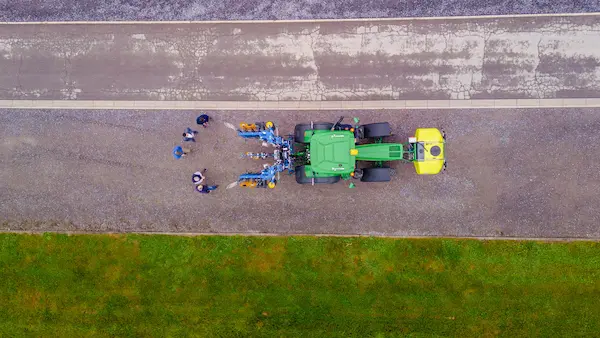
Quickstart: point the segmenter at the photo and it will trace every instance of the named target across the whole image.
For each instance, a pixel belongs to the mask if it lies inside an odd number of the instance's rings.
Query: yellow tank
[[[445,141],[441,132],[435,128],[418,128],[415,133],[417,152],[417,156],[414,164],[417,174],[424,175],[430,175],[437,174],[442,171],[445,161]]]

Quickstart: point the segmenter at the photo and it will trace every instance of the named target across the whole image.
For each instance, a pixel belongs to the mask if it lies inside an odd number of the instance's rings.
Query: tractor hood
[[[355,143],[354,134],[349,131],[333,131],[314,134],[310,142],[310,159],[312,170],[317,173],[324,174],[348,174],[354,171],[356,161],[355,156],[351,154],[351,150],[354,149]]]
[[[416,160],[414,164],[417,174],[424,175],[428,175],[437,174],[443,170],[445,161],[445,141],[441,132],[435,128],[418,128],[415,135],[416,141]]]

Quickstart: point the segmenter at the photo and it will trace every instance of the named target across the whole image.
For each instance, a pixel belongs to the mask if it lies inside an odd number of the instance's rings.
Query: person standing
[[[186,142],[188,141],[195,142],[195,135],[199,134],[198,133],[198,131],[192,130],[189,126],[183,134],[183,141]]]
[[[203,126],[205,129],[208,125],[210,117],[206,114],[201,114],[203,115],[198,116],[196,120],[197,124]]]

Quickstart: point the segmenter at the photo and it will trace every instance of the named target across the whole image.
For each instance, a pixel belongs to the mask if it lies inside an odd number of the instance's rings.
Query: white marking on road
[[[0,41],[0,55],[2,55],[4,59],[9,59],[13,58],[12,53],[12,45],[10,42],[6,42]]]
[[[13,151],[25,145],[26,146],[36,146],[38,143],[34,138],[30,137],[7,137],[3,140],[2,144],[2,148],[11,151]]]
[[[73,100],[77,99],[77,94],[82,92],[82,90],[78,88],[66,88],[60,90],[63,95],[63,98],[66,100]]]
[[[277,110],[283,111],[354,110],[369,110],[436,109],[475,109],[524,108],[600,108],[600,98],[560,98],[558,99],[493,99],[471,100],[387,100],[365,101],[152,101],[92,100],[0,100],[0,109],[111,109],[144,110]],[[229,129],[236,130],[230,123],[224,122]]]

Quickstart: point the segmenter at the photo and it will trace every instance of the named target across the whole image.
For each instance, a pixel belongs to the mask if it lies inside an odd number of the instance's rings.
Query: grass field
[[[552,336],[591,336],[600,332],[600,244],[591,242],[560,243],[454,240],[403,240],[360,238],[265,237],[187,237],[124,235],[120,236],[102,235],[85,236],[0,234],[0,336],[55,336],[59,337],[108,336],[200,336],[301,336],[380,337],[397,336],[429,337],[434,336]]]

